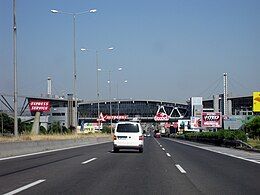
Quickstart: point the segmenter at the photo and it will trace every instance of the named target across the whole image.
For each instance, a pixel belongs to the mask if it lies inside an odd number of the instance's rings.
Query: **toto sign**
[[[42,100],[30,100],[29,105],[30,111],[33,112],[49,112],[50,110],[50,101]]]
[[[201,123],[202,127],[212,127],[221,128],[222,126],[222,117],[220,112],[203,112],[202,115],[202,119]]]

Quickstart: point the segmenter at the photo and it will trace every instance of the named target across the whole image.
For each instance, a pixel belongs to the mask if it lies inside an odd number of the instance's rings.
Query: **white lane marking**
[[[205,150],[217,153],[228,156],[243,160],[255,163],[260,164],[260,162],[258,161],[245,158],[238,156],[237,156],[223,152],[218,151],[211,149],[198,146],[187,143],[185,143],[175,140],[171,140],[171,141],[186,145],[194,147]]]
[[[170,157],[172,156],[168,153],[165,154],[169,157]]]
[[[12,156],[10,157],[0,158],[0,162],[1,161],[12,159],[18,158],[31,156],[35,155],[48,153],[60,151],[72,149],[83,147],[90,146],[93,146],[89,144],[82,144],[84,145],[75,146],[64,148],[57,149],[45,151],[33,153],[26,154],[22,155]],[[97,145],[105,143],[109,143],[108,142],[105,142],[101,143],[93,144],[93,145]],[[109,142],[111,142],[110,140]]]
[[[43,179],[41,180],[39,180],[24,186],[10,192],[3,194],[4,195],[13,195],[25,190],[41,183],[47,180]]]
[[[174,165],[178,168],[181,173],[186,173],[186,171],[178,164]]]
[[[159,146],[162,147],[162,145]]]
[[[163,151],[165,151],[165,148],[162,148]]]
[[[86,164],[97,159],[98,158],[93,158],[91,159],[90,159],[81,163],[82,164]]]

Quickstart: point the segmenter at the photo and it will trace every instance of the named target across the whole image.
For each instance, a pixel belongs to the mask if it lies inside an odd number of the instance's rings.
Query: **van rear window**
[[[132,133],[136,132],[139,132],[139,126],[136,124],[118,124],[117,128],[117,132],[131,132],[129,133],[134,132]]]

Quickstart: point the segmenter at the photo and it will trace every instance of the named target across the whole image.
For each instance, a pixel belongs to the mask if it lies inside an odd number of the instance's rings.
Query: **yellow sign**
[[[253,92],[253,112],[260,112],[260,92]]]

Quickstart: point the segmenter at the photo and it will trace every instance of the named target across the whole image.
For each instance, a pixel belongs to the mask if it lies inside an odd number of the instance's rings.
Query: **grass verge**
[[[0,143],[7,142],[11,142],[28,141],[36,141],[45,140],[43,141],[52,140],[61,140],[76,139],[80,139],[88,137],[109,137],[110,135],[111,134],[97,133],[90,133],[88,134],[61,134],[43,135],[31,135],[25,134],[21,135],[18,137],[11,136],[9,137],[4,136],[0,136]]]
[[[248,139],[247,143],[253,147],[257,149],[260,149],[260,140],[252,139]]]

